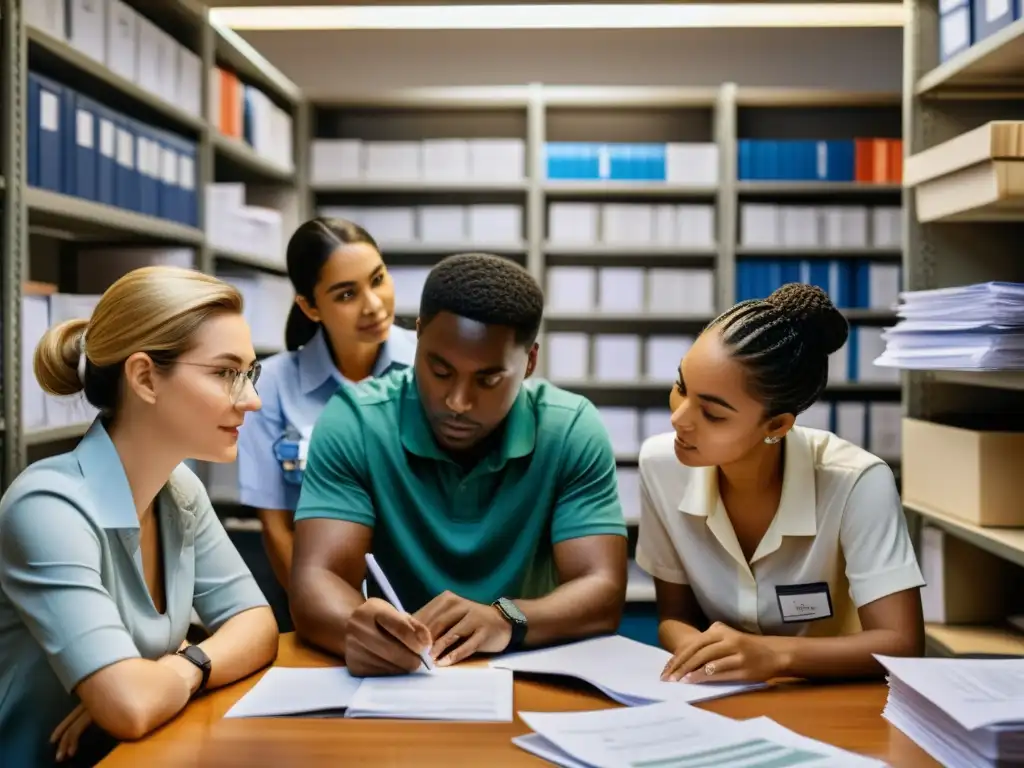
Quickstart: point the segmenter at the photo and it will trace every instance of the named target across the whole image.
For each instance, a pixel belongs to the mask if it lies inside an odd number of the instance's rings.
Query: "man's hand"
[[[419,653],[431,647],[432,636],[428,628],[421,621],[397,610],[390,604],[380,599],[370,598],[353,611],[348,621],[345,643],[345,663],[352,675],[363,677],[410,673],[416,671],[422,664]]]
[[[764,637],[743,633],[716,621],[708,630],[689,639],[679,647],[662,672],[662,681],[694,683],[737,681],[763,682],[779,675],[784,667],[784,661]]]
[[[428,629],[432,637],[438,638],[431,649],[431,654],[439,666],[448,666],[464,660],[477,652],[497,653],[505,650],[511,638],[512,626],[496,608],[468,600],[446,591],[421,608],[415,615]]]
[[[60,762],[73,757],[76,753],[81,736],[93,722],[92,718],[84,704],[79,704],[57,727],[51,735],[50,743],[57,743],[56,761]]]

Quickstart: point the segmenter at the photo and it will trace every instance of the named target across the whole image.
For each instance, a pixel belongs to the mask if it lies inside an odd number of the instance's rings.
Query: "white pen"
[[[394,608],[400,612],[405,613],[404,609],[399,598],[390,584],[375,558],[372,554],[367,553],[365,556],[366,563],[370,571],[388,602],[390,602]],[[430,656],[429,649],[419,651],[419,656],[428,670],[434,670],[435,666]]]

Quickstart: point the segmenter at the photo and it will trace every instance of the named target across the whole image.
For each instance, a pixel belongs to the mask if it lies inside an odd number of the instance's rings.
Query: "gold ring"
[[[714,675],[716,671],[716,666],[714,662],[709,662],[705,664],[703,669],[706,676],[710,677]]]

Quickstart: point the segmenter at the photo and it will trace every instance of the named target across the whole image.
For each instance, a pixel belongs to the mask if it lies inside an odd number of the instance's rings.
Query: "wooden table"
[[[120,746],[100,766],[106,768],[215,766],[219,768],[263,766],[412,766],[488,766],[540,766],[548,764],[511,745],[511,738],[529,731],[517,718],[513,723],[489,724],[300,718],[222,719],[227,710],[259,680],[259,674],[193,702],[180,717],[141,741]],[[880,759],[897,768],[939,765],[880,716],[887,692],[883,683],[820,685],[797,684],[732,697],[700,705],[719,714],[742,719],[766,715],[794,731],[840,747]],[[568,711],[605,709],[617,705],[597,693],[516,679],[514,692],[515,710]],[[331,666],[338,662],[299,643],[293,634],[282,635],[277,666]]]

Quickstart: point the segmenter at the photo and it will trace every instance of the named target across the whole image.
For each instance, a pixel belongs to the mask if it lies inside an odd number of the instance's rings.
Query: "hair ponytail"
[[[294,351],[309,343],[320,329],[320,323],[311,320],[296,303],[292,305],[286,322],[285,333],[285,346],[288,351]]]

